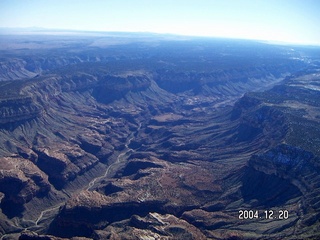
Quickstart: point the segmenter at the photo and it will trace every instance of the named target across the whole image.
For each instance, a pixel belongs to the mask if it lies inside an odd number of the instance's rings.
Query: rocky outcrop
[[[224,68],[214,71],[197,72],[191,71],[185,71],[181,72],[174,70],[158,70],[155,75],[155,79],[159,86],[167,91],[177,94],[178,93],[190,91],[196,94],[209,95],[215,94],[217,96],[233,96],[241,94],[257,87],[262,83],[271,84],[286,76],[288,72],[292,72],[295,68],[303,66],[302,62],[297,62],[286,65],[281,64],[281,66],[271,64],[267,66],[253,67],[246,67],[248,66],[240,67]]]
[[[319,159],[311,153],[300,148],[284,144],[282,144],[262,154],[253,156],[248,162],[248,166],[245,170],[242,179],[243,184],[241,188],[243,200],[253,208],[258,206],[266,208],[276,209],[277,207],[283,209],[289,209],[291,216],[286,226],[279,227],[278,231],[285,231],[293,226],[298,219],[301,224],[296,225],[295,230],[296,234],[301,234],[306,231],[312,233],[312,228],[320,222],[317,219],[320,208],[319,186],[320,178],[318,173],[320,170]],[[272,231],[272,233],[277,233],[277,231]]]
[[[120,202],[116,202],[112,197],[106,196],[94,191],[83,191],[71,199],[70,199],[64,207],[59,215],[52,224],[49,231],[50,232],[57,234],[62,237],[68,237],[77,236],[78,233],[82,236],[90,237],[96,228],[106,226],[112,222],[119,221],[130,218],[134,214],[138,214],[142,216],[146,215],[149,211],[159,211],[163,203],[156,200],[145,201],[145,202],[132,201],[130,197],[123,198]]]
[[[147,76],[131,76],[123,77],[111,76],[107,76],[100,80],[98,85],[93,89],[93,95],[98,101],[106,104],[122,98],[130,91],[135,92],[146,90],[147,88],[151,86],[151,83]]]
[[[10,97],[4,99],[0,99],[0,127],[2,124],[2,126],[9,123],[17,123],[32,119],[37,117],[41,115],[42,110],[41,106],[35,104],[31,97],[27,96],[16,96],[18,97],[14,97],[10,98]]]
[[[4,194],[1,200],[1,205],[2,211],[6,214],[10,216],[14,216],[20,213],[21,209],[25,203],[29,202],[32,198],[37,197],[45,196],[50,190],[51,186],[45,173],[40,170],[35,164],[28,160],[20,158],[12,157],[7,157],[3,158],[0,158],[0,164],[1,168],[0,175],[0,191]]]
[[[19,240],[66,240],[66,238],[61,238],[51,235],[41,235],[34,232],[28,231],[26,231],[20,234]],[[70,239],[73,240],[88,240],[92,238],[78,237],[74,237]]]
[[[135,237],[139,238],[144,237],[162,237],[166,236],[169,239],[177,239],[181,238],[194,239],[206,239],[202,232],[187,222],[172,215],[161,215],[158,208],[162,205],[160,202],[143,202],[137,203],[133,202],[113,203],[112,198],[107,197],[95,192],[83,192],[76,198],[75,198],[66,205],[62,212],[52,225],[50,231],[55,232],[59,232],[58,236],[71,237],[78,234],[96,239],[103,239],[117,237],[121,239],[125,239]],[[73,221],[75,214],[77,217],[77,222]],[[157,214],[151,212],[157,211]],[[97,231],[97,228],[102,229]]]
[[[191,224],[170,214],[163,215],[158,213],[149,213],[146,217],[141,217],[137,215],[133,215],[130,219],[116,224],[112,224],[106,228],[101,230],[95,230],[93,235],[95,239],[117,238],[120,239],[159,239],[163,238],[168,239],[191,239],[198,240],[206,239],[205,235],[198,229]]]
[[[48,175],[50,183],[54,185],[56,188],[61,189],[66,182],[74,180],[79,174],[83,173],[94,166],[98,162],[98,158],[84,151],[80,148],[75,146],[65,146],[57,150],[53,150],[45,148],[38,148],[33,150],[38,154],[38,159],[36,163],[38,167]]]
[[[26,68],[27,62],[25,61],[26,60],[14,58],[16,59],[11,59],[8,61],[1,61],[0,64],[0,81],[17,80],[28,78],[31,78],[37,75],[37,72]]]
[[[103,145],[103,141],[100,136],[101,135],[94,134],[86,135],[82,134],[78,137],[80,142],[80,147],[87,152],[93,154],[97,154],[101,149]]]
[[[115,226],[121,222],[131,218],[134,215],[138,215],[142,219],[152,212],[174,215],[176,220],[183,212],[199,207],[211,199],[218,196],[221,190],[215,183],[210,185],[204,184],[204,182],[213,181],[214,177],[210,171],[196,165],[186,164],[182,168],[177,165],[165,162],[158,159],[133,159],[128,162],[119,173],[119,176],[106,182],[102,181],[96,191],[84,191],[75,195],[68,201],[52,224],[50,229],[51,233],[57,232],[61,233],[60,237],[73,237],[81,229],[83,236],[89,237],[93,234],[107,234],[103,231],[97,231],[97,229],[108,229],[108,226]],[[162,231],[159,235],[168,236],[174,237],[165,231]],[[164,224],[164,228],[171,228],[171,225]],[[184,231],[180,230],[186,234],[190,234]],[[145,231],[149,231],[148,226]]]
[[[253,105],[246,105],[247,103],[248,97],[244,97],[246,98],[235,105],[231,115],[231,119],[235,120],[235,116],[238,115],[239,124],[235,134],[230,141],[242,142],[256,140],[261,136],[264,138],[265,144],[272,144],[281,140],[289,132],[289,127],[287,119],[284,113],[275,107],[266,105],[262,103],[260,104],[256,104],[260,101],[255,99],[251,100],[256,103],[250,103]]]
[[[125,167],[121,170],[118,173],[119,176],[129,176],[135,174],[138,176],[140,171],[140,170],[154,168],[162,168],[163,166],[152,162],[150,161],[141,160],[137,159],[132,159],[134,160],[129,160]]]
[[[201,229],[213,230],[218,229],[229,224],[232,224],[233,220],[232,218],[233,217],[228,214],[215,211],[211,212],[206,211],[201,209],[197,209],[193,210],[184,212],[181,218],[187,221],[197,227]]]
[[[296,147],[284,144],[282,144],[272,149],[261,155],[255,156],[252,157],[249,162],[249,168],[252,168],[260,172],[262,172],[268,175],[273,175],[279,178],[281,178],[298,188],[299,190],[295,192],[301,195],[302,192],[305,195],[311,192],[318,191],[318,189],[315,185],[320,179],[317,174],[320,170],[320,160],[316,157],[312,153]]]

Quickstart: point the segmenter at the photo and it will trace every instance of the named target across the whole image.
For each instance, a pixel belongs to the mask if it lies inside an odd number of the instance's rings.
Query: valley
[[[252,41],[238,40],[126,34],[116,36],[108,34],[104,36],[23,36],[1,36],[0,101],[0,195],[1,202],[0,223],[1,239],[68,239],[80,237],[91,239],[273,239],[315,239],[319,237],[320,201],[320,110],[319,106],[320,88],[320,49],[316,47],[280,46]],[[261,211],[273,210],[274,214],[286,210],[289,216],[285,219],[259,218],[239,219],[239,211]]]

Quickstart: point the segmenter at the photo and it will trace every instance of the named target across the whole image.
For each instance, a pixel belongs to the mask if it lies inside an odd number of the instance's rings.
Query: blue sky
[[[268,40],[320,45],[320,0],[314,0],[103,0],[0,0],[0,27],[38,27],[59,29],[105,31],[145,32],[168,33],[188,35],[210,36]]]

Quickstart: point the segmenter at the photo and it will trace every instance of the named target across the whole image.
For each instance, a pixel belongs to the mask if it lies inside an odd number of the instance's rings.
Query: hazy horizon
[[[46,0],[48,1],[34,0],[23,1],[19,0],[1,0],[0,5],[0,28],[37,28],[45,30],[106,32],[150,33],[169,34],[187,36],[211,37],[245,39],[308,45],[320,45],[320,33],[319,29],[320,19],[318,12],[320,8],[320,2],[315,0],[277,0],[263,1],[235,0],[226,1],[208,0],[197,1],[193,0],[159,1],[144,0],[134,1],[127,0],[111,1],[101,1],[97,0],[89,1],[77,1],[73,0],[61,1]]]

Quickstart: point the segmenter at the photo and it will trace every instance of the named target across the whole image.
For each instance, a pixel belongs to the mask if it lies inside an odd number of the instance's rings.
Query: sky
[[[164,33],[197,36],[206,36],[264,40],[278,42],[284,42],[314,45],[320,45],[320,0],[0,0],[0,28],[16,28],[35,27],[53,29],[100,31],[141,32]]]

